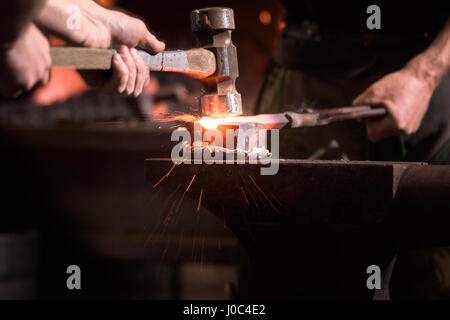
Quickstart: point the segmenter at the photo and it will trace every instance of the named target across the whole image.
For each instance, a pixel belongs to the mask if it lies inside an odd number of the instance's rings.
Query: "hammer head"
[[[200,98],[200,102],[202,110],[202,115],[210,117],[223,117],[238,116],[242,114],[242,107],[241,96],[236,90],[235,83],[238,76],[238,68],[236,48],[231,41],[231,33],[234,28],[234,14],[232,9],[226,8],[213,7],[209,8],[198,9],[191,12],[191,26],[192,30],[197,37],[199,46],[210,50],[215,54],[216,60],[216,72],[211,76],[205,79],[204,82],[206,91]]]

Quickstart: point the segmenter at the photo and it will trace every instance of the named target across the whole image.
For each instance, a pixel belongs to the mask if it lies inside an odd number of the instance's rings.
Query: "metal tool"
[[[139,50],[140,55],[151,71],[175,72],[184,74],[202,80],[205,86],[205,92],[200,98],[200,103],[203,115],[213,117],[237,116],[242,114],[242,108],[241,95],[236,91],[235,82],[238,75],[238,69],[236,48],[231,41],[231,31],[235,29],[233,9],[228,8],[206,8],[191,11],[191,29],[197,37],[199,48],[185,50],[165,51],[159,54],[152,55],[145,51]],[[52,67],[74,68],[80,70],[111,70],[111,58],[116,51],[112,49],[99,49],[68,47],[51,47]]]
[[[290,128],[307,127],[326,125],[333,122],[354,119],[373,117],[379,117],[387,114],[386,108],[366,106],[352,106],[350,107],[346,107],[316,110],[306,109],[301,112],[287,112],[275,114],[261,114],[253,116],[230,117],[216,120],[218,125],[239,126],[245,123],[256,123],[265,127],[265,129],[279,129],[289,125]]]

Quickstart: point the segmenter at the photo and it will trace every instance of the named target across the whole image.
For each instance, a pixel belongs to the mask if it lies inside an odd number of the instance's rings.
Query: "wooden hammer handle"
[[[154,55],[142,50],[138,50],[144,62],[151,71],[158,71],[182,73],[198,79],[205,78],[215,73],[216,69],[216,59],[214,53],[209,50],[201,48],[196,49],[167,51]],[[98,49],[75,47],[51,47],[52,67],[65,68],[70,68],[80,70],[111,70],[112,57],[116,51],[115,49]]]

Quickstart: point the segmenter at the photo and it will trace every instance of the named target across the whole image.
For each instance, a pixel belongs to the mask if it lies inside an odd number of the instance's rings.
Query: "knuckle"
[[[143,73],[144,69],[145,69],[141,62],[140,63],[139,59],[140,58],[136,59],[136,69],[138,73]]]
[[[50,54],[46,54],[45,59],[45,65],[46,69],[49,69],[51,67],[52,61]]]
[[[408,126],[407,122],[403,119],[399,119],[396,121],[396,125],[397,129],[404,133],[409,129]]]
[[[36,82],[35,78],[33,77],[29,77],[24,81],[23,86],[23,88],[28,91],[32,89]]]
[[[123,77],[119,79],[118,82],[118,87],[121,88],[121,91],[124,91],[126,87],[127,83],[127,79]]]
[[[139,19],[135,19],[135,23],[137,28],[142,32],[148,31],[147,30],[146,24],[143,21]]]

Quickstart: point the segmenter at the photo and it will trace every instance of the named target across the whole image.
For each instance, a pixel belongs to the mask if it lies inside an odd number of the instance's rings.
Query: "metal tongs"
[[[353,106],[349,107],[345,107],[326,109],[304,109],[299,112],[287,112],[275,114],[261,114],[253,116],[245,116],[217,119],[220,126],[221,125],[226,125],[239,126],[245,123],[261,125],[267,129],[279,129],[287,126],[291,128],[308,127],[319,126],[326,125],[333,122],[354,119],[358,119],[384,116],[388,113],[385,108],[380,107],[362,106]]]

